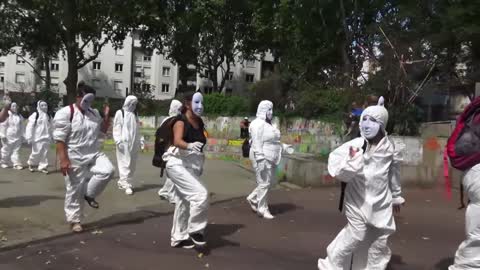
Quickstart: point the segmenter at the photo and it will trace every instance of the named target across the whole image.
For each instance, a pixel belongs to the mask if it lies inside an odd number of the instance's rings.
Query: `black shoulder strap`
[[[123,109],[121,109],[122,115],[122,117],[123,119],[125,114]]]
[[[36,113],[36,115],[34,125],[36,125],[39,117],[39,115],[38,111],[34,113]]]
[[[69,105],[70,109],[70,124],[73,120],[74,114],[74,105],[72,104]]]

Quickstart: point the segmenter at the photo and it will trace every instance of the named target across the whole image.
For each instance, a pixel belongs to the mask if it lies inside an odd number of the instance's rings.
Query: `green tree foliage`
[[[242,97],[236,96],[227,96],[220,94],[216,93],[216,94],[205,95],[204,98],[205,114],[211,116],[230,116],[249,115],[249,107],[248,100]]]

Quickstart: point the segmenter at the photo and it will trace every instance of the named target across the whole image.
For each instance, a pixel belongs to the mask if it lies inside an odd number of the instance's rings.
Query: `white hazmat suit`
[[[67,222],[72,223],[80,223],[83,216],[84,197],[95,198],[104,190],[114,173],[114,167],[106,155],[99,151],[100,147],[100,142],[99,137],[101,130],[102,118],[96,109],[88,109],[84,113],[75,105],[73,105],[73,116],[71,119],[71,110],[69,106],[63,108],[56,113],[54,120],[54,131],[53,136],[55,141],[65,142],[67,149],[68,157],[72,166],[65,177],[66,188],[65,205],[65,210]]]
[[[328,172],[336,179],[347,183],[345,194],[344,208],[348,223],[327,248],[327,258],[318,260],[318,269],[323,270],[344,270],[351,269],[358,270],[362,269],[367,270],[386,269],[391,256],[391,252],[387,244],[388,237],[396,230],[392,209],[392,204],[401,205],[406,201],[401,197],[401,190],[399,179],[401,157],[393,142],[385,135],[377,145],[370,145],[366,137],[373,137],[377,134],[371,134],[371,130],[362,129],[362,136],[344,144],[330,154],[328,162]],[[382,106],[371,106],[366,109],[361,116],[360,125],[371,118],[378,123],[385,134],[384,128],[388,120],[388,111]],[[351,148],[357,151],[352,158],[349,152]]]
[[[480,269],[480,163],[467,171],[463,179],[463,183],[464,189],[467,194],[469,201],[466,211],[466,239],[460,245],[455,256],[454,265],[450,266],[448,270],[469,270]]]
[[[20,160],[19,153],[24,137],[24,133],[23,118],[18,112],[18,106],[16,103],[12,103],[9,113],[9,116],[7,120],[1,124],[0,129],[0,137],[2,141],[1,157],[1,167],[4,168],[12,167],[12,166],[16,169],[23,169],[23,166]]]
[[[48,153],[50,145],[52,141],[53,131],[53,126],[50,117],[47,113],[48,109],[47,103],[43,101],[39,101],[37,104],[37,111],[32,114],[28,119],[28,123],[26,127],[25,139],[26,139],[28,143],[32,145],[32,151],[30,156],[28,162],[27,162],[31,171],[34,171],[34,167],[38,167],[38,171],[47,172],[48,162]]]
[[[273,218],[269,210],[267,196],[269,191],[275,184],[275,177],[276,169],[281,160],[283,150],[287,150],[292,153],[293,148],[280,142],[281,136],[280,131],[270,123],[273,115],[273,102],[265,100],[258,105],[256,119],[249,125],[249,131],[251,140],[250,157],[256,176],[257,186],[247,198],[247,199],[253,210],[263,217],[269,219]]]
[[[164,184],[162,188],[158,191],[158,195],[171,203],[175,203],[174,185],[172,181],[167,176]],[[169,113],[169,117],[166,118],[161,122],[160,127],[166,121],[181,114],[182,104],[180,101],[173,99],[170,105]]]
[[[175,191],[175,209],[173,219],[173,224],[171,234],[171,246],[175,247],[181,244],[183,241],[191,239],[196,245],[205,245],[204,239],[200,242],[195,239],[202,239],[208,220],[208,209],[209,205],[207,188],[200,178],[203,172],[205,157],[202,149],[206,142],[206,137],[204,133],[203,125],[197,129],[192,126],[184,114],[178,121],[182,121],[185,129],[183,139],[189,146],[184,150],[174,146],[169,148],[163,157],[166,162],[166,169],[167,177],[174,183]],[[200,116],[203,110],[203,98],[200,93],[196,93],[192,99],[192,112]],[[200,234],[200,238],[196,237]]]
[[[135,96],[128,96],[125,101],[122,110],[118,110],[115,115],[113,127],[113,138],[116,144],[116,151],[119,173],[118,187],[125,190],[128,195],[132,194],[132,185],[133,177],[136,167],[136,162],[138,157],[138,153],[140,149],[140,140],[139,123],[138,118],[135,112],[138,100]]]

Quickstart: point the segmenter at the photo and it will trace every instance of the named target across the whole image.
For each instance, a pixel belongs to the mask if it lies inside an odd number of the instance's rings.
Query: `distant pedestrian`
[[[240,136],[243,140],[244,139],[249,137],[249,126],[250,124],[249,119],[250,118],[246,117],[240,122],[240,129],[241,133]]]

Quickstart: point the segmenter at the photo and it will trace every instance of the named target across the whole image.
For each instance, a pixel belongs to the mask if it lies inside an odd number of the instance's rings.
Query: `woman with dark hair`
[[[198,92],[185,98],[182,113],[173,121],[173,143],[163,156],[166,166],[167,177],[173,182],[175,190],[175,209],[173,219],[173,224],[171,234],[171,247],[192,248],[195,246],[203,246],[207,243],[203,234],[207,224],[208,196],[208,192],[204,184],[199,178],[202,174],[205,157],[204,158],[203,148],[207,141],[204,129],[204,124],[201,118],[203,110],[203,98],[202,93]]]

